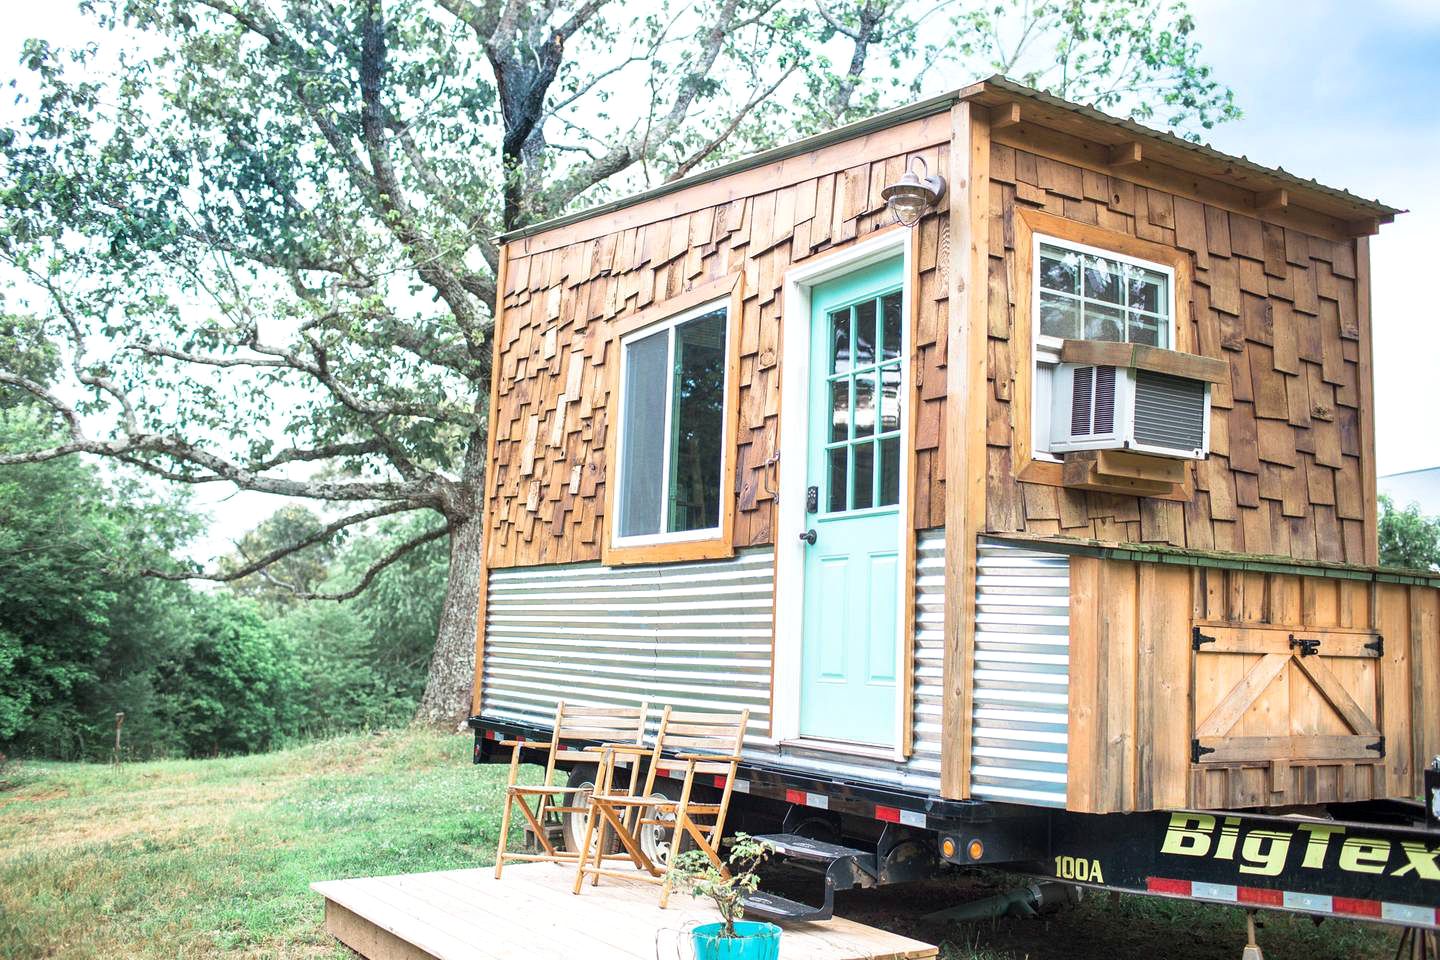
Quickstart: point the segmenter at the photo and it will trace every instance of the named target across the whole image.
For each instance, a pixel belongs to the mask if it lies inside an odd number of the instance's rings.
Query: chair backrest
[[[666,765],[660,761],[664,751],[682,754],[701,754],[725,756],[738,756],[742,748],[749,715],[748,709],[737,712],[711,713],[676,711],[667,705],[661,715],[646,787],[647,795],[652,791],[659,768]],[[698,763],[695,770],[700,773],[733,774],[735,763],[718,762]]]
[[[553,786],[557,760],[579,760],[592,763],[597,762],[598,755],[583,751],[579,745],[595,742],[643,745],[649,703],[643,703],[638,707],[601,707],[570,703],[562,700],[557,703],[553,724],[551,747],[547,761],[544,785]]]

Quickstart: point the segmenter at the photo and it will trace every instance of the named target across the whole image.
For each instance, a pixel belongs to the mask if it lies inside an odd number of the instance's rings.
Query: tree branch
[[[432,529],[401,544],[387,554],[369,568],[353,589],[338,593],[325,593],[294,591],[296,598],[304,600],[321,600],[342,601],[354,598],[368,588],[378,574],[407,554],[429,542],[449,535],[450,530],[447,524]],[[281,583],[271,578],[272,582]]]
[[[331,523],[316,532],[293,543],[277,549],[234,570],[209,572],[187,571],[170,571],[148,568],[141,570],[142,575],[169,581],[202,580],[218,582],[232,582],[253,574],[288,556],[307,548],[327,541],[343,530],[358,523],[418,508],[404,503],[392,503],[382,507],[347,516]]]

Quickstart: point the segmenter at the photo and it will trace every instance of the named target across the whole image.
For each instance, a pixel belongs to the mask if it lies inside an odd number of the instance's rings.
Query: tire
[[[568,794],[564,802],[565,806],[588,807],[590,792],[594,785],[596,767],[589,764],[573,768],[570,772],[567,781],[568,788],[581,787],[586,788],[582,793]],[[589,815],[582,813],[565,813],[562,820],[562,841],[564,849],[571,852],[579,851],[583,839]],[[607,832],[606,843],[606,854],[617,852],[619,848],[619,842],[612,832]]]
[[[650,860],[662,869],[668,868],[673,852],[671,846],[673,827],[648,825],[640,828],[639,839],[641,849]],[[658,777],[651,797],[675,802],[680,797],[681,785],[673,780]],[[664,819],[673,822],[673,815],[664,814],[657,816],[654,808],[642,808],[642,819]],[[687,834],[681,834],[679,852],[695,847],[693,839]]]

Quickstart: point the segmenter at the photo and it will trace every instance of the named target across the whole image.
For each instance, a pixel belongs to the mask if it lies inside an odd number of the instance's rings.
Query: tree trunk
[[[446,593],[438,628],[437,640],[429,667],[427,684],[417,709],[414,722],[436,726],[450,726],[469,716],[471,690],[473,679],[481,564],[482,526],[478,510],[471,518],[451,523],[450,531],[450,559]]]

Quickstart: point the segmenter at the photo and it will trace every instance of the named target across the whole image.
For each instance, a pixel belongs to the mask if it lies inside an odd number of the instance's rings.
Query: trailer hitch
[[[1289,647],[1292,649],[1299,648],[1301,658],[1318,654],[1321,643],[1319,639],[1298,638],[1292,634],[1289,637]]]

